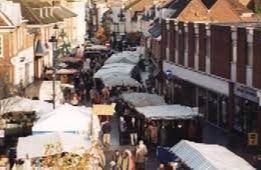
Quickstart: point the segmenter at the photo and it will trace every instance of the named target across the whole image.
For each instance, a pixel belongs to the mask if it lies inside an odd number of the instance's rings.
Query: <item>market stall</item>
[[[90,146],[90,141],[86,140],[83,136],[75,134],[58,132],[54,132],[56,133],[49,133],[36,135],[25,137],[20,137],[18,141],[17,150],[17,159],[26,158],[26,154],[27,155],[31,158],[43,157],[44,156],[59,154],[65,152],[73,153],[78,154],[82,154],[83,150],[87,150]],[[49,148],[52,147],[49,145],[53,145],[53,148]]]
[[[59,107],[51,112],[42,116],[34,125],[32,129],[34,135],[35,134],[53,132],[64,132],[77,133],[84,134],[85,136],[90,138],[90,137],[94,138],[98,136],[100,131],[100,124],[97,118],[95,118],[96,116],[92,114],[91,109],[83,106],[73,106],[68,104],[64,104]]]
[[[94,104],[92,107],[92,113],[97,116],[99,117],[100,122],[102,122],[106,120],[110,117],[113,116],[114,112],[115,112],[114,107],[115,109],[115,103],[111,103],[113,104],[108,105],[110,104]]]
[[[253,168],[250,164],[240,157],[235,154],[224,147],[219,145],[209,144],[197,143],[185,140],[181,141],[169,150],[173,153],[182,160],[180,161],[190,168],[196,170],[208,169],[211,170],[217,170],[221,169],[228,170],[238,169],[245,170],[253,170],[256,168]]]
[[[139,82],[132,78],[128,76],[126,76],[119,74],[107,74],[109,75],[105,75],[100,78],[105,86],[110,87],[127,87],[125,86],[133,87],[137,87],[135,88],[141,87],[141,84]]]
[[[71,83],[71,80],[74,75],[79,72],[77,69],[68,69],[62,68],[64,69],[60,69],[56,70],[56,72],[57,80],[61,81],[62,84],[67,84]],[[45,76],[48,80],[52,80],[53,78],[52,79],[53,74],[53,70],[48,70],[45,72]]]
[[[13,97],[7,98],[6,99],[0,100],[0,114],[2,115],[6,113],[15,112],[36,112],[37,117],[39,117],[44,114],[52,111],[53,109],[53,108],[52,104],[43,101],[37,100],[33,100],[26,98],[24,98],[17,96]]]
[[[98,168],[103,169],[105,165],[105,156],[100,144],[95,141],[91,142],[87,140],[82,136],[77,134],[63,133],[47,133],[49,134],[44,134],[19,138],[17,148],[17,158],[23,162],[29,161],[32,168],[47,169],[96,169]]]
[[[164,120],[175,119],[181,119],[179,120],[186,119],[191,119],[195,117],[198,117],[199,115],[197,108],[192,108],[187,106],[177,105],[160,105],[158,106],[151,106],[139,107],[135,107],[135,108],[139,113],[143,114],[146,119],[161,120],[166,119]]]
[[[105,64],[118,63],[123,63],[132,64],[136,64],[134,65],[138,64],[141,58],[141,54],[139,52],[135,51],[125,51],[123,52],[114,54],[105,61]]]
[[[109,64],[105,65],[94,74],[94,78],[100,78],[105,75],[116,74],[120,74],[126,76],[130,76],[131,78],[132,74],[133,69],[134,71],[135,65],[131,64],[119,63],[112,63],[114,64]]]
[[[187,106],[177,105],[158,105],[160,106],[155,106],[135,107],[137,114],[142,116],[144,121],[145,128],[140,130],[142,133],[138,134],[142,137],[147,141],[162,146],[171,146],[176,143],[183,139],[189,139],[195,141],[201,141],[201,131],[202,131],[199,118],[200,116],[196,108],[192,108]]]
[[[134,106],[132,107],[136,107],[153,106],[164,105],[166,104],[163,98],[160,96],[156,94],[142,93],[125,93],[121,95],[120,98],[129,105]]]
[[[103,45],[92,45],[85,47],[85,50],[88,51],[106,51],[110,50],[107,46]]]

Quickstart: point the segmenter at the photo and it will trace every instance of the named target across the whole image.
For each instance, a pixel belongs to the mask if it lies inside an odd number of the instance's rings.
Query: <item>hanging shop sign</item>
[[[235,87],[234,91],[235,95],[251,101],[254,102],[258,102],[259,104],[259,98],[256,90],[248,87],[236,84],[235,83]]]
[[[257,94],[259,101],[259,106],[261,106],[261,91],[259,90],[258,89]]]
[[[256,133],[248,133],[248,145],[250,146],[254,146],[258,145],[258,134]]]
[[[115,107],[115,103],[114,103],[110,105],[97,104],[93,105],[92,109],[92,113],[96,115],[101,115],[112,116],[115,111],[114,109]]]

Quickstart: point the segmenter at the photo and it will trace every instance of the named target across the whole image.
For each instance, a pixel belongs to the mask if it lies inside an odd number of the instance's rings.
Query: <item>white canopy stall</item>
[[[135,68],[135,65],[131,64],[121,63],[111,63],[113,64],[109,64],[105,65],[98,71],[94,74],[94,78],[98,78],[101,79],[106,86],[123,86],[140,87],[141,85],[140,83],[131,77],[133,69]]]
[[[130,104],[135,107],[139,107],[150,106],[164,105],[166,104],[163,98],[160,96],[156,94],[142,93],[125,93],[121,95],[121,97],[122,99],[129,104]]]
[[[125,76],[121,74],[107,74],[109,75],[105,75],[101,77],[101,79],[103,82],[105,86],[109,86],[113,87],[118,86],[126,86],[135,87],[139,87],[142,85],[139,82],[132,78],[128,76]]]
[[[93,137],[97,137],[100,131],[100,124],[97,118],[92,118],[96,116],[91,113],[91,108],[89,108],[82,106],[72,106],[68,104],[66,104],[59,107],[53,111],[49,113],[42,116],[34,125],[32,129],[34,135],[35,134],[51,132],[62,132],[79,133],[87,135],[92,135]]]
[[[109,75],[114,73],[115,74],[119,74],[127,76],[131,76],[131,74],[135,66],[136,65],[131,64],[119,63],[112,63],[114,64],[109,64],[105,65],[94,74],[94,78],[101,78],[105,75]]]
[[[105,64],[118,63],[123,63],[136,64],[140,61],[141,55],[139,52],[135,51],[125,51],[120,53],[114,54],[109,58],[105,61]]]
[[[196,170],[208,169],[209,170],[243,170],[254,170],[254,169],[250,164],[240,157],[235,154],[224,147],[219,145],[207,144],[197,143],[185,140],[181,141],[169,150],[173,153],[177,156],[190,168]]]
[[[32,100],[25,98],[20,97],[18,96],[14,96],[16,97],[5,98],[7,99],[0,100],[0,113],[1,115],[5,113],[12,112],[22,112],[20,111],[28,112],[35,111],[37,116],[38,117],[52,111],[53,109],[53,107],[51,103],[49,103],[42,101],[36,100]]]
[[[27,155],[31,158],[44,157],[44,156],[60,154],[65,152],[77,154],[81,155],[85,151],[91,147],[91,142],[85,139],[83,136],[75,134],[65,133],[59,133],[55,132],[57,133],[52,133],[42,134],[31,136],[25,137],[21,137],[18,139],[17,152],[17,158],[26,158],[26,154]]]
[[[199,114],[197,110],[197,108],[192,108],[187,106],[177,105],[160,105],[158,106],[151,106],[139,107],[135,107],[135,108],[137,111],[145,116],[145,118],[152,119],[190,119],[199,116]]]

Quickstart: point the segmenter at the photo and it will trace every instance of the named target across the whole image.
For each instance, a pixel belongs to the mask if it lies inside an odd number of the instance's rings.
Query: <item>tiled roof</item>
[[[248,13],[253,12],[247,8],[237,0],[227,0],[230,5],[232,9],[240,15],[243,13]]]
[[[62,6],[55,6],[53,10],[54,16],[57,18],[62,19],[76,17],[77,15],[68,9]]]
[[[174,12],[172,16],[170,17],[173,18],[177,18],[181,12],[182,12],[184,8],[187,8],[185,7],[189,4],[190,0],[177,0],[175,1],[169,5],[169,9],[172,9]]]
[[[13,0],[14,2],[18,2],[21,4],[22,16],[26,19],[27,19],[29,24],[38,25],[54,23],[61,21],[63,21],[59,19],[49,15],[47,18],[47,16],[41,17],[39,13],[33,8],[47,7],[51,7],[51,6],[48,2],[44,2],[31,0]]]
[[[63,21],[63,19],[77,16],[77,15],[66,8],[62,6],[53,6],[49,3],[36,0],[13,0],[14,2],[18,2],[21,4],[22,12],[22,16],[26,19],[27,19],[29,24],[38,25],[54,23]],[[47,15],[40,16],[40,12],[36,10],[38,9],[46,7],[53,8],[53,15],[51,15],[45,16]]]

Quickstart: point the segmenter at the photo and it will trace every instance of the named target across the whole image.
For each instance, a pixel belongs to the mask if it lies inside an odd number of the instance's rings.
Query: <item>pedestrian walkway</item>
[[[111,120],[110,123],[112,129],[111,134],[111,143],[112,147],[115,146],[119,146],[119,138],[118,123],[118,119],[116,115],[113,115]]]
[[[117,116],[113,115],[110,124],[112,128],[111,135],[111,145],[109,149],[105,149],[106,161],[106,165],[105,170],[109,170],[110,169],[109,164],[112,160],[112,156],[115,151],[116,150],[123,151],[126,149],[131,150],[134,154],[135,150],[135,146],[127,145],[120,145],[119,142],[119,137],[118,124],[118,120]],[[148,170],[152,170],[156,169],[159,165],[159,161],[157,160],[155,151],[151,152],[150,152],[147,158],[145,165],[145,169]]]

